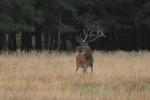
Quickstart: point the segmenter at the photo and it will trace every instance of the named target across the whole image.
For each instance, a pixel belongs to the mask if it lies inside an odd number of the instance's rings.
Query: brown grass
[[[76,65],[75,62],[75,58],[76,54],[64,54],[66,53],[59,54],[55,53],[55,52],[51,54],[46,52],[39,53],[33,52],[27,54],[25,53],[21,53],[9,54],[7,53],[0,55],[0,100],[149,100],[150,96],[150,52],[144,52],[139,53],[131,52],[129,53],[125,52],[120,51],[116,52],[111,52],[107,53],[101,52],[94,52],[94,72],[92,75],[90,72],[90,68],[88,74],[84,75],[83,76],[81,68],[79,70],[76,74],[75,69]]]

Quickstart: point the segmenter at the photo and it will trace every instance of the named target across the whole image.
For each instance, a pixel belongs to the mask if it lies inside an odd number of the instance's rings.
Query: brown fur
[[[91,67],[91,71],[93,72],[93,57],[88,57],[90,56],[83,52],[80,53],[79,52],[76,58],[76,62],[77,66],[76,69],[76,73],[78,71],[79,67],[83,68],[83,71],[84,73],[87,72],[87,67]]]

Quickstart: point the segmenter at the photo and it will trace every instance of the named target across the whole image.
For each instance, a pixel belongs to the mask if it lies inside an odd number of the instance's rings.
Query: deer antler
[[[83,30],[83,35],[85,36],[83,36],[80,34],[77,38],[76,36],[76,41],[80,43],[86,42],[84,43],[89,43],[94,41],[100,37],[105,37],[105,34],[103,33],[105,33],[102,27],[97,26],[96,30],[95,30],[91,28],[96,28],[92,26],[90,27],[86,27],[88,28]]]

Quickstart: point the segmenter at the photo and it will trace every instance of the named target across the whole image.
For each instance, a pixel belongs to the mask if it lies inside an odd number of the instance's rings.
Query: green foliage
[[[125,27],[127,29],[134,26],[131,25],[131,23],[136,21],[137,22],[143,23],[149,25],[149,19],[148,17],[150,9],[150,2],[145,0],[140,2],[136,2],[139,0],[64,0],[66,1],[58,0],[42,0],[44,1],[38,0],[1,0],[0,3],[0,30],[5,31],[34,31],[36,25],[41,25],[44,27],[48,27],[52,29],[57,31],[61,26],[61,31],[73,31],[76,24],[77,25],[85,26],[89,23],[97,21],[98,22],[103,25],[109,29],[111,29],[112,26],[118,28],[116,29],[121,29]],[[62,25],[59,25],[60,19],[60,13],[63,17],[66,12],[70,12],[72,19],[76,21],[75,23],[73,22],[75,25],[67,24],[61,18],[61,21]]]
[[[32,33],[36,32],[37,35],[38,33],[35,29],[40,28],[41,33],[48,33],[49,36],[56,36],[56,33],[74,33],[79,32],[83,30],[83,28],[92,23],[96,23],[104,27],[104,28],[107,33],[114,34],[114,33],[121,34],[128,31],[137,32],[140,34],[138,29],[141,27],[145,27],[145,25],[148,29],[150,25],[150,17],[149,19],[150,11],[150,1],[146,0],[0,0],[0,32],[7,33],[15,32],[20,33],[27,32]],[[140,31],[145,31],[141,29],[140,29]],[[52,41],[56,44],[56,41]],[[57,40],[59,40],[58,37]],[[47,41],[49,41],[48,38]],[[58,46],[53,46],[56,47]]]
[[[149,19],[150,11],[150,1],[149,1],[145,3],[141,8],[139,12],[140,16],[139,15],[138,20],[141,22],[139,23],[145,24],[149,26],[150,26],[150,17]]]

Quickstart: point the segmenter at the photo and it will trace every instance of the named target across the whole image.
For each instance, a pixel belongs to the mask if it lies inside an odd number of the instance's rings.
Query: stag
[[[98,26],[96,27],[98,28],[96,28],[92,26],[93,27],[86,27],[88,28],[83,30],[83,34],[80,34],[80,35],[76,37],[76,41],[81,44],[79,45],[81,46],[79,46],[76,48],[78,52],[76,59],[76,64],[77,64],[76,68],[76,72],[78,71],[79,67],[83,68],[83,73],[87,73],[87,68],[90,67],[91,67],[91,72],[93,72],[93,64],[94,58],[93,60],[92,50],[89,45],[88,43],[92,42],[101,37],[105,37],[103,28]]]

